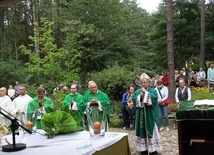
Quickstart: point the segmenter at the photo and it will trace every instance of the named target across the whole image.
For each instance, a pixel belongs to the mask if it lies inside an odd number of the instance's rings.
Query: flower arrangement
[[[176,112],[178,109],[178,104],[176,103],[170,103],[169,105],[168,103],[168,108],[170,112]]]
[[[210,88],[206,87],[192,87],[192,91],[197,92],[204,93],[202,92],[206,93],[209,93],[210,92]]]

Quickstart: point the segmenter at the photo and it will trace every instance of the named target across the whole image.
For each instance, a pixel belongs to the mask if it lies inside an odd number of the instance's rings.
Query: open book
[[[196,105],[198,107],[203,106],[207,106],[209,107],[212,106],[210,107],[214,106],[214,100],[211,100],[205,99],[203,100],[195,100],[194,105],[193,104],[194,108]]]

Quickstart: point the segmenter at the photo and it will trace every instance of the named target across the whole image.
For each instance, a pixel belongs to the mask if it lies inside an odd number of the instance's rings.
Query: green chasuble
[[[77,105],[78,109],[81,114],[83,114],[85,109],[85,105],[83,103],[83,96],[81,94],[78,93],[74,94],[68,94],[65,98],[62,104],[62,110],[68,111],[65,109],[69,109],[71,102],[71,100],[75,101]]]
[[[158,98],[157,93],[155,89],[149,87],[147,90],[149,93],[151,97],[152,102],[152,106],[150,105],[149,107],[147,104],[143,104],[145,105],[144,108],[142,108],[136,107],[135,116],[136,132],[136,136],[140,137],[141,138],[146,138],[146,133],[147,133],[149,138],[152,138],[154,126],[155,121],[157,125],[159,128],[159,111],[157,101]],[[140,94],[142,90],[141,89],[137,89],[139,90],[136,90],[132,97],[132,99],[135,105],[136,105],[136,102],[137,98]],[[146,114],[146,118],[145,116]]]
[[[88,88],[83,94],[83,96],[88,93],[90,93],[90,90]]]
[[[42,115],[39,113],[39,109],[40,107],[38,101],[38,97],[36,97],[31,101],[29,102],[27,112],[27,120],[29,121],[33,121],[34,123],[37,122],[36,125],[37,123],[37,129],[42,129],[41,122],[40,123],[41,119],[37,119],[37,116]],[[50,98],[49,98],[45,96],[44,96],[43,100],[45,112],[48,113],[53,112],[55,110],[54,105]]]
[[[105,107],[106,109],[107,115],[107,119],[105,125],[106,123],[105,127],[106,125],[106,132],[107,130],[107,124],[111,121],[109,120],[110,112],[110,101],[108,95],[103,92],[99,90],[98,90],[96,94],[92,94],[89,90],[88,92],[84,94],[83,99],[84,105],[85,103],[85,107],[87,107],[88,103],[91,102],[92,99],[95,99],[101,103],[102,107]],[[88,121],[84,121],[86,122],[86,127],[88,127],[87,122]]]
[[[77,93],[75,94],[68,94],[65,98],[62,104],[62,110],[67,112],[71,114],[77,122],[78,125],[82,127],[83,127],[82,117],[83,117],[85,109],[85,104],[83,102],[83,96],[81,94]],[[78,110],[69,110],[71,102],[71,100],[75,101],[77,106]]]
[[[110,113],[110,101],[108,95],[103,92],[99,90],[98,90],[96,94],[93,94],[90,92],[85,93],[83,97],[83,101],[85,105],[86,108],[88,106],[86,105],[90,102],[91,102],[92,99],[95,99],[101,103],[102,107],[106,107],[107,109],[107,113],[109,117]]]

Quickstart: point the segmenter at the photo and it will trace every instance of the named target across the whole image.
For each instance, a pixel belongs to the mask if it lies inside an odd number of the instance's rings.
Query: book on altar
[[[202,100],[196,100],[194,101],[194,105],[192,106],[214,106],[214,100],[211,100],[206,99]]]

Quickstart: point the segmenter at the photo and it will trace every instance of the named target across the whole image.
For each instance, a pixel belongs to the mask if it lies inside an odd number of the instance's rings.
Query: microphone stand
[[[13,116],[9,113],[0,107],[0,115],[1,114],[7,118],[7,119],[11,120],[11,127],[13,142],[13,144],[9,144],[4,146],[2,146],[2,151],[6,152],[10,152],[22,150],[26,148],[26,144],[22,143],[16,143],[15,140],[15,135],[19,135],[20,134],[15,132],[19,127],[19,126],[24,129],[24,130],[30,134],[33,133],[30,130],[25,127],[21,125],[17,122],[18,119]],[[1,110],[2,110],[8,114],[12,116],[12,118],[8,116],[4,113]]]

